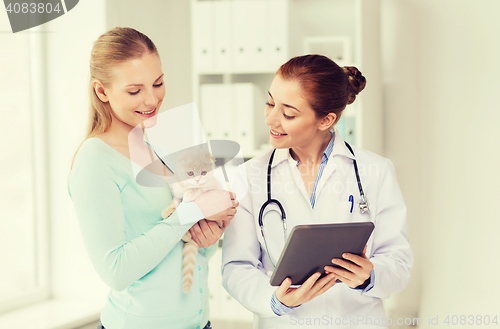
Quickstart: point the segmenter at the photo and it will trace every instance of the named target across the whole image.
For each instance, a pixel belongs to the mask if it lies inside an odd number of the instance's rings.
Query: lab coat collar
[[[272,168],[273,168],[282,162],[286,160],[291,156],[289,152],[289,148],[283,148],[279,149],[276,149],[271,167]]]
[[[329,157],[330,160],[332,156],[338,155],[342,155],[354,160],[355,158],[351,153],[345,144],[340,134],[335,127],[334,136],[335,136],[333,150]],[[273,168],[282,162],[291,158],[290,149],[288,148],[284,148],[280,149],[276,149],[271,168]]]
[[[355,160],[355,158],[347,147],[343,139],[337,129],[335,127],[335,138],[334,143],[333,150],[329,158],[330,159],[334,156],[338,155],[345,156],[353,160]]]

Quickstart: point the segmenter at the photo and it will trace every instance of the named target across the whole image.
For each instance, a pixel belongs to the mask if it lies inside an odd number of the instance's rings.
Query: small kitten
[[[193,150],[182,153],[178,158],[177,161],[176,175],[168,177],[169,186],[171,186],[174,198],[168,207],[162,211],[162,217],[167,218],[172,214],[181,201],[191,202],[204,192],[215,189],[223,189],[220,183],[214,175],[213,170],[214,161],[209,152],[204,150]],[[185,242],[183,248],[183,260],[182,275],[183,291],[188,292],[192,284],[198,247],[192,238],[188,230],[182,239]],[[222,226],[222,221],[216,221],[221,228]]]

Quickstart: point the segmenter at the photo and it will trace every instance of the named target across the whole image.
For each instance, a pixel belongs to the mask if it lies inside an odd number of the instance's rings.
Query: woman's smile
[[[156,108],[157,110],[156,106],[154,109],[148,112],[144,112],[138,111],[135,112],[141,114],[141,116],[148,118],[154,116],[156,113]]]
[[[271,128],[270,133],[273,138],[281,138],[287,135],[288,134],[282,133],[280,133],[272,129]]]

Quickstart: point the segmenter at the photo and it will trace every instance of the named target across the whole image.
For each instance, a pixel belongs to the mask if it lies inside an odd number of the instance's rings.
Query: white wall
[[[421,206],[421,188],[419,173],[419,117],[420,119],[418,85],[419,77],[418,30],[418,16],[414,14],[416,5],[413,1],[385,0],[381,2],[381,38],[383,90],[384,125],[384,155],[393,161],[397,171],[398,179],[407,206],[409,235],[414,254],[414,265],[408,285],[402,292],[394,294],[389,300],[385,301],[386,316],[394,320],[400,317],[404,318],[417,316],[420,295],[421,269],[421,255],[420,244],[422,211]],[[366,87],[369,88],[369,76]]]
[[[500,201],[498,166],[500,162],[500,131],[497,126],[500,121],[499,103],[497,96],[500,89],[500,40],[499,36],[500,22],[497,15],[500,11],[500,2],[494,0],[468,1],[435,1],[427,0],[422,2],[420,30],[420,66],[421,74],[419,86],[421,97],[422,125],[427,133],[423,137],[423,146],[432,143],[432,147],[422,149],[422,158],[429,161],[421,163],[423,185],[429,189],[424,194],[426,234],[429,238],[424,250],[426,256],[421,306],[421,314],[497,314],[500,303],[497,274],[500,269],[496,249],[500,227],[500,217],[495,207]]]
[[[386,155],[395,160],[401,185],[408,205],[411,234],[417,257],[414,272],[421,281],[419,289],[408,289],[401,300],[411,308],[419,300],[418,314],[423,320],[422,328],[437,327],[428,323],[429,316],[438,317],[441,328],[447,315],[497,315],[500,302],[497,274],[500,269],[496,252],[500,220],[496,206],[500,200],[500,178],[497,167],[500,163],[500,109],[497,95],[500,89],[500,22],[497,15],[500,11],[500,2],[493,0],[470,1],[466,0],[384,0],[383,45],[386,116]]]
[[[165,85],[166,95],[162,105],[162,111],[193,102],[192,92],[191,63],[191,43],[190,0],[172,0],[164,1],[146,0],[142,1],[124,0],[106,0],[107,18],[106,27],[110,29],[116,26],[131,27],[145,34],[155,43],[161,58]]]

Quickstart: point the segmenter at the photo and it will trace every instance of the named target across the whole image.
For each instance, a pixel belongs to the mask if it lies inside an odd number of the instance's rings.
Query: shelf
[[[212,84],[222,84],[251,83],[261,99],[268,99],[267,91],[278,68],[290,58],[305,54],[310,49],[334,59],[341,59],[338,64],[356,66],[368,80],[367,87],[357,98],[354,104],[347,106],[342,115],[345,120],[337,127],[346,129],[351,143],[376,153],[383,153],[383,125],[380,42],[380,0],[228,0],[224,1],[210,0],[191,0],[192,11],[193,97],[203,114],[203,102],[200,91],[203,85]],[[268,141],[267,126],[264,133],[261,128],[265,123],[257,120],[249,124]],[[262,153],[259,149],[260,145],[256,145],[254,150],[247,150],[244,158]],[[223,107],[227,98],[217,98],[214,106]],[[264,110],[264,105],[254,101],[256,113]],[[234,120],[245,115],[230,113]],[[242,65],[245,60],[248,65]]]

